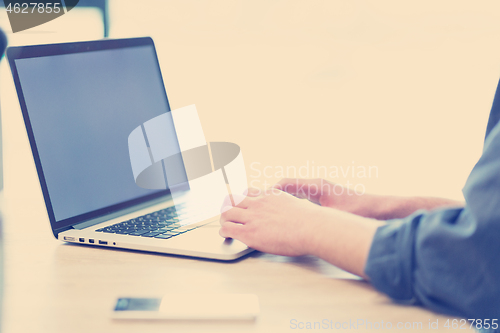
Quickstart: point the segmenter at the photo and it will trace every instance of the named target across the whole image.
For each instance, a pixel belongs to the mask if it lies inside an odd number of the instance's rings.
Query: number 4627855
[[[38,13],[40,14],[44,13],[48,14],[53,13],[58,14],[61,10],[60,3],[21,3],[14,3],[14,6],[11,2],[6,8],[6,10],[9,14],[14,13],[19,14],[17,13],[26,14]]]
[[[498,329],[499,325],[498,324],[498,319],[468,319],[470,323],[469,329],[478,329],[476,330],[483,329]],[[458,329],[467,329],[467,320],[463,319],[460,320],[456,319],[451,320],[451,322],[449,318],[444,325],[445,328]]]

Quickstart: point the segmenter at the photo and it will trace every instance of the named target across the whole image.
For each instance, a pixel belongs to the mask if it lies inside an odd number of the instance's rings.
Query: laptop
[[[146,38],[112,39],[84,42],[14,47],[7,48],[7,56],[13,76],[53,235],[61,241],[102,247],[128,249],[223,260],[233,260],[253,251],[244,244],[234,239],[224,239],[219,234],[219,217],[192,222],[189,202],[182,202],[183,194],[189,194],[189,181],[184,181],[163,189],[148,189],[139,187],[134,181],[127,142],[130,133],[144,122],[171,111],[165,89],[153,41]],[[180,151],[178,142],[171,142],[172,148]],[[175,126],[167,129],[176,138]],[[177,198],[174,206],[172,198],[173,193]]]

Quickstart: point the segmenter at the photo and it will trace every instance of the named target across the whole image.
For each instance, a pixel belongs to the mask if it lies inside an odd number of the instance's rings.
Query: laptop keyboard
[[[158,211],[115,224],[96,230],[98,232],[111,233],[125,235],[156,238],[161,239],[168,239],[194,229],[200,225],[182,225],[180,222],[186,214],[182,206],[177,206],[177,208],[172,206]]]

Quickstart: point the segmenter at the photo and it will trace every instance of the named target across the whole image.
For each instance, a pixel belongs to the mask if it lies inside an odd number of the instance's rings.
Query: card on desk
[[[112,318],[117,319],[150,319],[185,320],[248,320],[255,319],[259,312],[259,304],[257,296],[252,294],[168,294],[160,298],[147,298],[125,297],[119,298],[112,313]]]

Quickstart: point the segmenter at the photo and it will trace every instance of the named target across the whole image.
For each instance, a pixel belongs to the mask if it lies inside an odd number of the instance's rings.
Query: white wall
[[[284,1],[275,0],[247,1],[215,1],[185,0],[132,2],[120,0],[110,0],[112,36],[152,35],[157,45],[167,91],[173,108],[196,103],[208,139],[237,142],[242,147],[251,181],[259,172],[250,169],[251,163],[261,171],[268,165],[275,174],[281,167],[310,165],[327,167],[378,166],[379,175],[368,179],[349,176],[331,179],[340,183],[364,184],[369,192],[445,196],[460,199],[462,187],[468,174],[480,155],[487,118],[500,72],[500,2],[496,1],[363,1],[320,0]],[[262,184],[266,177],[262,176],[253,184]],[[273,182],[279,178],[279,174],[266,180]]]
[[[287,1],[283,0],[237,0],[215,1],[192,0],[146,1],[110,0],[111,37],[152,36],[156,43],[168,95],[173,109],[196,103],[207,140],[236,142],[242,147],[249,177],[258,186],[278,180],[280,168],[309,166],[310,177],[313,166],[331,167],[374,166],[378,167],[378,177],[364,178],[348,175],[330,179],[339,183],[363,184],[368,192],[445,196],[460,199],[462,186],[481,152],[487,117],[500,72],[500,2],[494,0],[477,2],[452,0],[412,2],[408,1],[316,0]],[[19,116],[15,116],[13,132],[25,135]],[[273,174],[267,177],[250,168],[263,172],[264,167]],[[83,34],[85,25],[72,30]],[[24,150],[27,142],[24,137],[19,139]],[[13,149],[19,150],[14,140]]]

